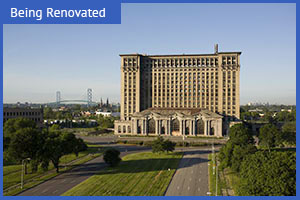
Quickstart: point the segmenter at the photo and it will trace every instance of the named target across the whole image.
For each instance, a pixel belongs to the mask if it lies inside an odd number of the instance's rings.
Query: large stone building
[[[224,135],[230,122],[239,119],[240,97],[239,81],[240,77],[240,58],[241,52],[218,52],[218,47],[216,44],[215,49],[215,53],[211,54],[153,55],[131,54],[121,54],[121,107],[120,120],[115,122],[115,134],[156,134],[179,135],[203,135],[220,136]]]

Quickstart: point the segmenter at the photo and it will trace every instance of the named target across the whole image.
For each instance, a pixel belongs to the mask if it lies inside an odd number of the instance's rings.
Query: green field
[[[101,151],[100,146],[96,145],[88,145],[88,150],[79,153],[78,157],[77,158],[75,154],[71,154],[63,156],[60,160],[60,164],[62,167],[60,171],[62,172],[77,164],[83,163],[85,160],[85,162],[91,159],[95,156],[99,156]],[[21,180],[21,172],[22,166],[20,165],[10,165],[8,166],[4,166],[3,169],[3,185],[4,193],[7,193],[7,189],[11,187],[19,185]],[[36,183],[47,179],[47,177],[52,177],[58,174],[54,171],[50,171],[55,168],[54,167],[51,162],[49,166],[49,170],[46,172],[39,168],[37,172],[32,174],[29,165],[28,166],[28,174],[24,175],[24,181],[25,183],[24,188],[28,185],[32,185],[31,181]],[[76,162],[71,164],[73,165],[66,167],[63,166],[75,160],[79,160]],[[95,155],[93,156],[87,156],[89,155]]]
[[[162,196],[164,193],[177,167],[182,156],[182,153],[156,154],[149,152],[143,153],[131,154],[124,157],[119,165],[114,168],[107,168],[99,172],[99,174],[93,176],[63,194],[63,196]]]

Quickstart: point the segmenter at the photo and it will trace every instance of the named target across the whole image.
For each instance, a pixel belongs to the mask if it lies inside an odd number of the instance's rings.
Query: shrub
[[[116,166],[120,163],[121,159],[119,156],[120,155],[120,151],[116,149],[112,148],[108,149],[104,152],[104,154],[103,158],[106,163],[110,166],[112,167]]]
[[[165,140],[160,136],[155,140],[153,141],[152,146],[152,151],[153,153],[162,152],[167,152],[172,151],[170,152],[174,151],[176,143],[173,142],[169,140]]]

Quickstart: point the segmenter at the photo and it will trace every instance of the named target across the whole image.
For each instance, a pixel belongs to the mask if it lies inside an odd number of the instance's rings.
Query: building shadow
[[[186,152],[184,158],[171,158],[149,159],[127,160],[123,161],[116,167],[110,167],[102,161],[94,163],[84,164],[79,166],[75,168],[70,172],[63,177],[65,178],[69,177],[85,176],[89,176],[97,174],[100,175],[126,173],[138,173],[159,171],[170,170],[174,170],[184,168],[188,168],[202,163],[206,163],[210,160],[199,156],[202,154],[206,154],[211,152],[209,151],[190,151]],[[173,163],[179,163],[177,165]]]

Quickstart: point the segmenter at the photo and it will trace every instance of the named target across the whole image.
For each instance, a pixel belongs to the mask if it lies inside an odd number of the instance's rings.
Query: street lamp
[[[215,149],[214,144],[212,141],[212,145],[213,161],[213,175],[216,175],[216,189],[215,196],[218,196],[217,192],[218,190],[218,170],[217,166],[218,168],[217,164],[218,165],[217,163]]]
[[[218,164],[216,159],[216,196],[218,196],[217,192],[218,190]]]
[[[27,159],[23,159],[22,162],[22,166],[21,179],[21,189],[23,189],[24,179],[24,166],[25,160],[26,162],[32,160],[29,158],[25,158]]]

